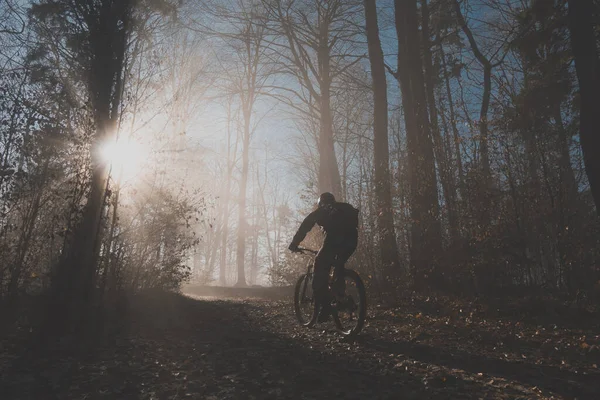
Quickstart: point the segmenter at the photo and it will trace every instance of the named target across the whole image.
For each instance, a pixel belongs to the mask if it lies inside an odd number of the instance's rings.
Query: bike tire
[[[366,318],[367,305],[366,294],[366,290],[363,282],[358,273],[351,269],[347,269],[344,271],[345,277],[344,279],[349,278],[355,283],[358,292],[359,300],[359,304],[357,308],[357,320],[355,325],[350,329],[344,326],[336,310],[332,313],[335,324],[338,331],[345,336],[351,337],[356,335],[363,329]]]
[[[312,327],[315,323],[317,319],[317,308],[316,304],[314,300],[314,295],[310,302],[312,305],[312,312],[309,318],[303,312],[301,306],[302,302],[306,300],[305,297],[310,285],[312,284],[312,274],[302,274],[296,284],[294,294],[294,309],[298,322],[302,325],[308,327]],[[312,287],[309,288],[312,294]]]

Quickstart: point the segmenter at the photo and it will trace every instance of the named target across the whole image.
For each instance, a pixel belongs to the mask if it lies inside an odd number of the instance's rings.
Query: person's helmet
[[[323,207],[323,206],[335,203],[335,198],[333,194],[328,192],[325,192],[320,195],[318,202],[318,207]]]

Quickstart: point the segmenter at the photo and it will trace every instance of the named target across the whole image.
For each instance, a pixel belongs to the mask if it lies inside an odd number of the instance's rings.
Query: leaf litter
[[[598,325],[563,326],[557,322],[518,320],[458,303],[451,306],[447,301],[421,300],[410,299],[394,307],[371,307],[363,333],[351,341],[339,335],[331,322],[310,329],[303,328],[295,322],[291,301],[251,299],[210,300],[168,293],[153,293],[152,297],[140,295],[131,300],[124,326],[96,341],[84,352],[64,346],[39,356],[12,342],[10,337],[2,339],[3,361],[0,365],[2,399],[262,399],[315,399],[334,398],[357,399],[485,398],[498,399],[600,399],[599,336]]]

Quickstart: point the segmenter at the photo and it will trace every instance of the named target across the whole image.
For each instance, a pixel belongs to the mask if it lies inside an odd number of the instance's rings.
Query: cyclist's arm
[[[307,234],[317,222],[319,217],[320,212],[322,212],[322,209],[317,209],[308,215],[301,224],[299,228],[292,241],[292,245],[293,244],[297,246],[303,241]]]

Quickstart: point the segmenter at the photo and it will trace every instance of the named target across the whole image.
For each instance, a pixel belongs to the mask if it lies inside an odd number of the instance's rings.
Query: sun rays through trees
[[[483,296],[537,288],[580,300],[591,300],[599,293],[598,146],[596,117],[598,76],[598,5],[594,1],[356,0],[38,0],[27,3],[9,0],[0,5],[0,300],[11,305],[26,293],[52,292],[51,306],[73,320],[116,293],[152,288],[178,289],[183,283],[231,285],[288,285],[295,281],[306,261],[285,251],[300,219],[314,208],[316,196],[327,190],[360,209],[360,238],[357,252],[348,263],[364,277],[372,294],[390,299],[411,289]],[[306,242],[318,248],[322,234],[315,229]]]

